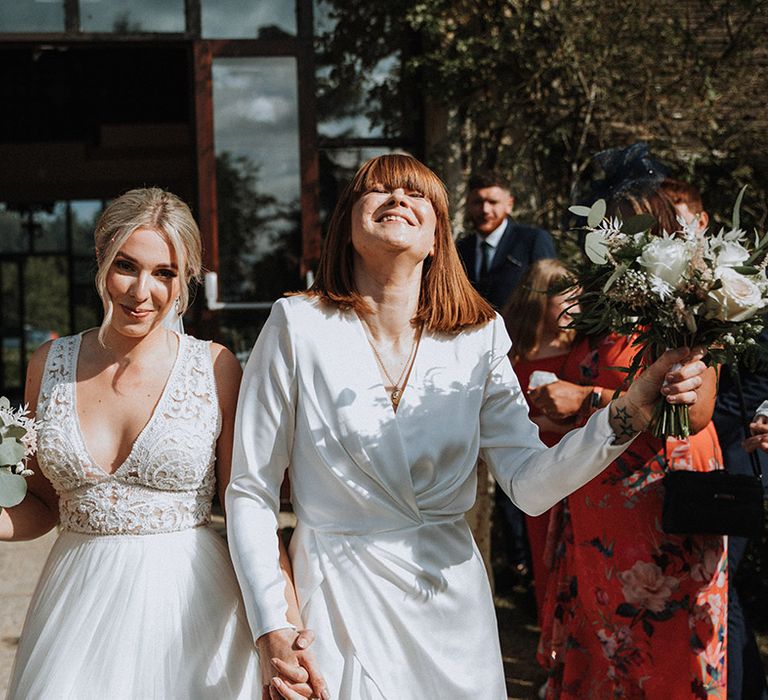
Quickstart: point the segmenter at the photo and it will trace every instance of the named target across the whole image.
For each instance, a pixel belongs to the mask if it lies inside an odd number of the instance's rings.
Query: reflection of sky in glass
[[[63,252],[66,248],[67,243],[66,236],[66,204],[62,202],[56,202],[51,212],[45,211],[39,211],[35,213],[34,218],[36,224],[34,248],[36,252]]]
[[[63,32],[65,28],[64,0],[0,0],[0,32]]]
[[[291,203],[299,197],[299,154],[296,64],[294,57],[270,57],[266,58],[232,58],[214,59],[213,74],[214,127],[216,155],[228,151],[237,156],[244,155],[260,166],[259,186],[262,191],[273,195],[282,203]]]
[[[8,211],[5,204],[0,203],[0,252],[19,252],[26,249],[26,242],[22,232],[20,215],[15,211]]]
[[[80,0],[80,22],[82,31],[113,32],[119,26],[121,32],[183,32],[185,28],[184,0]]]
[[[276,27],[288,34],[296,35],[296,13],[294,0],[201,0],[201,8],[202,36],[208,38],[256,38],[264,27]]]
[[[92,254],[94,246],[93,235],[96,221],[102,209],[102,203],[98,200],[79,200],[70,202],[72,222],[72,246],[75,253],[87,255]]]
[[[341,117],[318,114],[318,133],[325,137],[337,137],[342,136],[367,138],[384,136],[382,125],[373,126],[364,113],[371,107],[369,93],[370,89],[384,83],[397,63],[398,55],[394,54],[379,61],[371,71],[359,71],[358,82],[360,98],[342,106],[351,114]],[[330,8],[328,3],[321,0],[314,0],[314,18],[315,36],[321,36],[327,34],[335,28],[336,22],[330,15]],[[331,66],[318,66],[316,73],[319,90],[322,90],[331,72]]]

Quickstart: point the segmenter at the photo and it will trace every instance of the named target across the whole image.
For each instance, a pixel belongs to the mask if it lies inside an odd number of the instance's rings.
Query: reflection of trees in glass
[[[317,108],[321,123],[336,121],[349,126],[342,131],[334,130],[334,136],[354,136],[365,137],[376,135],[412,137],[415,133],[421,113],[421,104],[412,91],[413,84],[403,81],[403,66],[418,47],[418,35],[404,23],[393,21],[387,3],[372,3],[361,0],[319,0],[318,11],[324,15],[316,38],[317,86]],[[363,115],[374,133],[366,133],[352,126],[349,122]]]
[[[66,256],[34,256],[27,258],[25,263],[26,303],[26,312],[25,323],[37,329],[55,331],[62,335],[69,333],[69,297],[67,263]]]
[[[127,10],[120,13],[114,19],[112,31],[117,34],[123,34],[141,32],[142,30],[142,25],[140,21],[131,20],[130,11]]]
[[[219,273],[223,299],[235,300],[246,298],[264,300],[277,299],[285,291],[298,289],[302,286],[299,272],[301,251],[300,214],[298,203],[282,204],[272,195],[259,190],[260,167],[246,156],[236,156],[225,150],[217,156],[217,179],[219,254]]]

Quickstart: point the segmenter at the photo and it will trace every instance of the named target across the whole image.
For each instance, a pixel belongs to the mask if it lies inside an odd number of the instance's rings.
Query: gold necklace
[[[371,337],[367,323],[365,323],[366,331],[366,337],[372,349],[377,362],[393,389],[390,395],[391,402],[394,410],[396,411],[406,386],[415,359],[416,353],[420,340],[423,326],[420,327],[413,340],[412,346],[407,360],[397,380],[393,380],[386,367]]]

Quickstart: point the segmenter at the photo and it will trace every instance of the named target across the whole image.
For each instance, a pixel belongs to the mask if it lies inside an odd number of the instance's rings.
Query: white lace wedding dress
[[[214,447],[221,426],[209,344],[181,334],[177,358],[161,398],[125,462],[110,476],[88,455],[76,413],[75,379],[80,336],[65,337],[52,344],[44,372],[37,413],[41,422],[38,457],[40,468],[59,493],[61,533],[43,570],[28,613],[17,654],[9,695],[12,700],[223,699],[260,697],[258,660],[245,620],[241,598],[224,542],[208,525],[215,486]]]

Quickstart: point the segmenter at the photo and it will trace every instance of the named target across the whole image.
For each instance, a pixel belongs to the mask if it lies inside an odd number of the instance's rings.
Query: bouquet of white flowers
[[[715,235],[697,233],[695,221],[676,232],[657,235],[650,233],[656,221],[652,215],[641,214],[622,221],[614,217],[606,218],[606,202],[600,199],[591,207],[573,206],[570,210],[577,215],[587,217],[585,249],[588,260],[577,271],[579,313],[573,314],[573,327],[587,335],[598,336],[613,332],[634,337],[638,352],[629,372],[630,381],[645,360],[653,361],[668,348],[702,346],[708,348],[710,361],[733,363],[756,348],[755,338],[763,328],[762,310],[768,308],[768,235],[748,236],[739,226],[739,211],[743,188],[734,207],[732,227],[728,230],[722,229]],[[689,433],[688,406],[675,406],[660,400],[652,426],[652,433],[658,437],[687,437]]]
[[[34,420],[28,416],[24,408],[13,410],[7,398],[0,396],[0,508],[14,506],[21,502],[26,494],[27,487],[25,478],[34,473],[26,468],[26,461],[36,451],[37,434]]]

